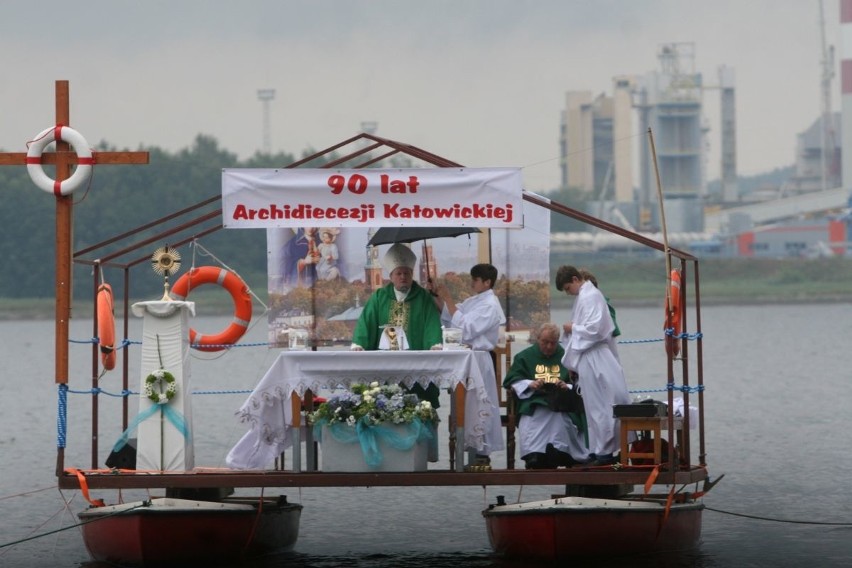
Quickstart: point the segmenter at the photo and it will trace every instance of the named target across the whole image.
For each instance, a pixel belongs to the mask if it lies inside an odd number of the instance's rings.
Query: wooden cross
[[[63,196],[56,194],[56,286],[55,290],[56,304],[55,316],[56,320],[56,361],[55,380],[57,384],[66,384],[68,380],[68,356],[69,322],[71,314],[71,300],[73,212],[73,195]],[[40,163],[55,165],[55,179],[60,182],[69,178],[73,164],[77,164],[77,154],[73,152],[67,142],[57,140],[55,153],[43,153]],[[106,164],[149,164],[149,152],[93,152],[94,166]],[[57,80],[55,86],[55,103],[56,125],[70,126],[69,84],[67,80]],[[0,165],[27,165],[27,152],[20,153],[0,153]]]

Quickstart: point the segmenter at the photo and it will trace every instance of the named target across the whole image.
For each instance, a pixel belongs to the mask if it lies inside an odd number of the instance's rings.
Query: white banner
[[[522,209],[522,179],[520,168],[481,168],[359,169],[355,170],[295,169],[224,169],[222,175],[222,205],[223,225],[227,228],[262,228],[315,226],[342,227],[417,226],[441,227],[446,226],[468,226],[482,228],[519,228],[523,226]]]

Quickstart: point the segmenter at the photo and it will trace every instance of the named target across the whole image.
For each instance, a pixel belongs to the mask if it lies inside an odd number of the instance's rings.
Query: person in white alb
[[[437,295],[436,303],[441,311],[442,326],[462,329],[462,343],[471,347],[471,349],[492,351],[499,341],[499,327],[505,323],[505,316],[499,301],[492,288],[496,283],[498,270],[490,264],[477,264],[470,269],[472,296],[457,305],[445,285],[432,285],[432,291]]]
[[[472,295],[457,305],[446,286],[429,282],[425,286],[435,295],[435,302],[441,312],[441,322],[444,327],[458,328],[462,330],[461,342],[474,350],[492,351],[498,344],[500,326],[505,324],[506,319],[498,298],[493,291],[498,275],[497,269],[493,265],[484,263],[473,266],[470,271]],[[477,465],[485,465],[490,463],[490,453],[505,448],[502,437],[486,436],[486,447],[477,451]],[[492,420],[496,420],[498,427],[489,429],[489,433],[502,433],[499,424],[500,418],[495,381],[494,385],[486,385],[493,402],[492,409],[493,413]]]
[[[563,343],[565,351],[562,363],[567,369],[577,373],[588,424],[589,450],[594,459],[592,465],[608,465],[616,462],[615,453],[619,450],[620,444],[617,420],[613,415],[613,404],[630,404],[630,398],[623,369],[617,355],[613,334],[615,327],[605,298],[592,282],[585,280],[578,269],[572,266],[563,266],[558,269],[555,280],[556,289],[577,297],[574,302],[571,321],[563,325]]]

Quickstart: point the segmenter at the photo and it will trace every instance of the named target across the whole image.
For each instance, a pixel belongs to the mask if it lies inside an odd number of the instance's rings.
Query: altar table
[[[352,384],[377,382],[402,384],[410,388],[416,383],[426,387],[431,382],[443,389],[465,388],[464,423],[459,425],[466,449],[494,451],[504,449],[498,403],[496,381],[490,352],[469,350],[435,351],[285,351],[281,353],[237,413],[239,420],[250,425],[250,429],[231,450],[225,460],[229,467],[241,469],[264,469],[299,437],[297,428],[300,417],[293,412],[294,398],[297,404],[308,390],[316,394],[322,389],[345,388]]]

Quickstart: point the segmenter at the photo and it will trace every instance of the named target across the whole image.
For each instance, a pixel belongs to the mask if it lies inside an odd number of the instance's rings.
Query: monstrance
[[[181,264],[180,262],[181,256],[177,250],[167,245],[156,250],[151,257],[152,267],[155,272],[164,276],[164,294],[161,301],[173,301],[169,294],[169,276],[173,275],[178,272]]]

